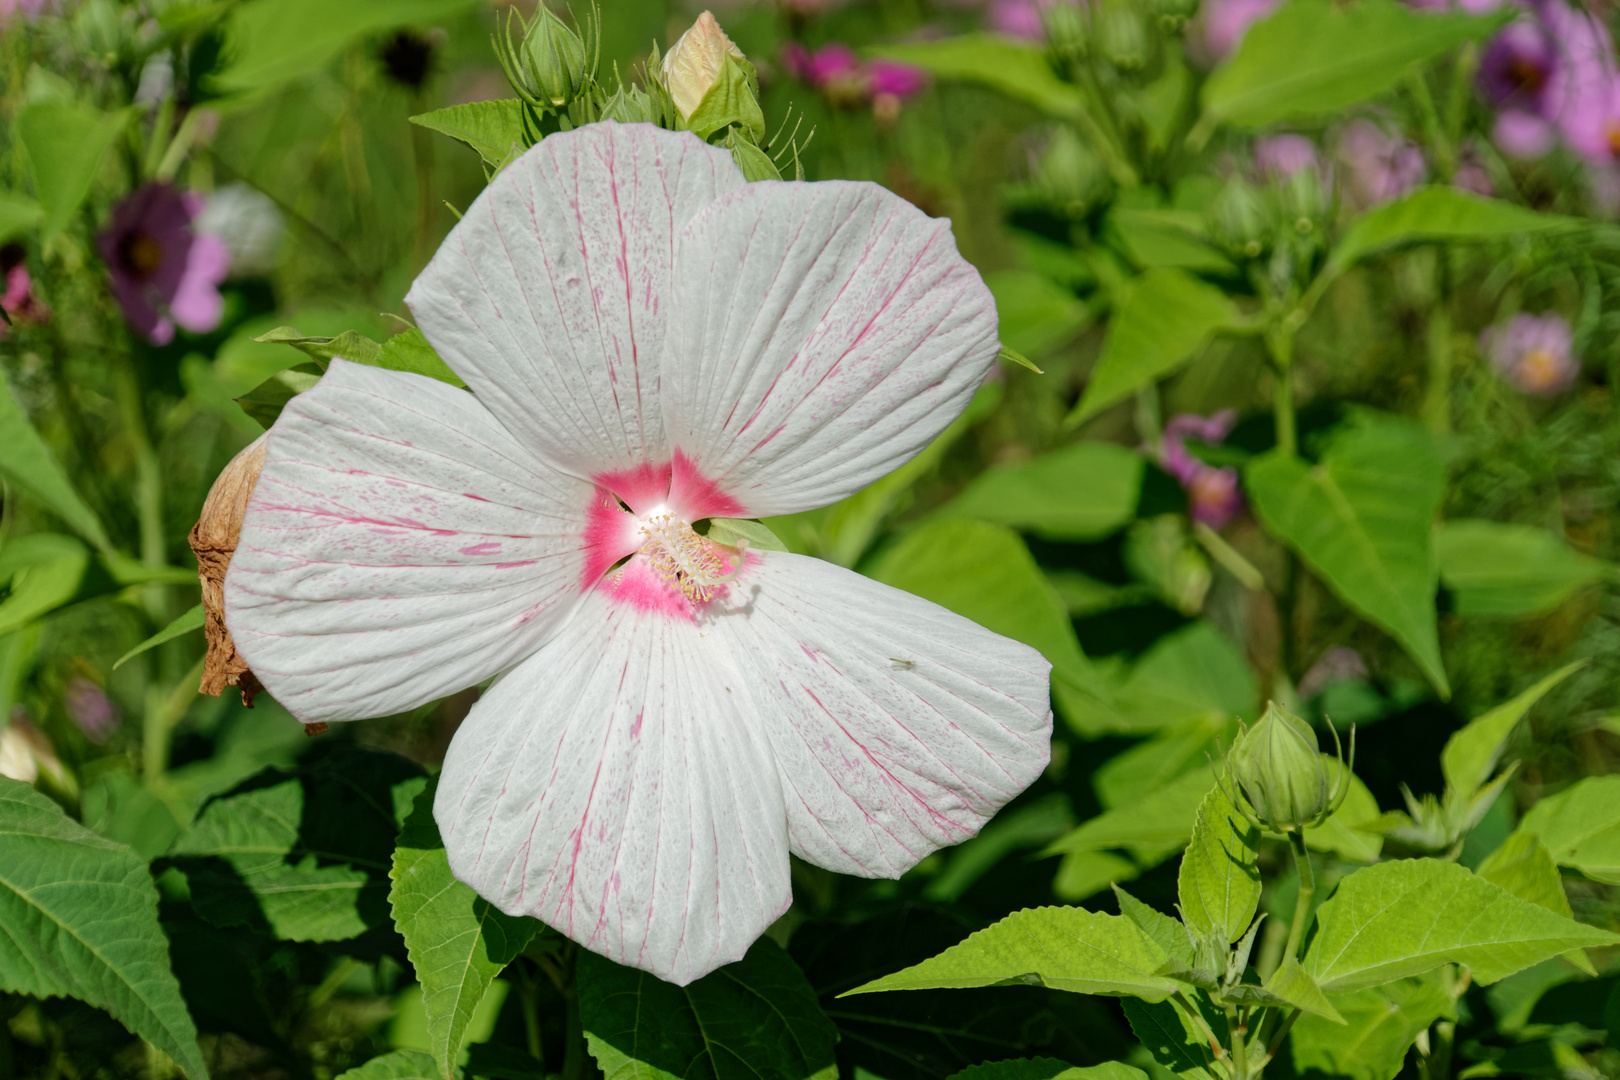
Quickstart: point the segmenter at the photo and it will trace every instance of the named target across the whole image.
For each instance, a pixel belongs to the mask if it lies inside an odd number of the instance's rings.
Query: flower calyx
[[[528,22],[516,10],[509,12],[502,34],[493,38],[497,57],[511,85],[529,106],[544,111],[565,109],[589,90],[595,79],[600,50],[599,15],[594,12],[581,23],[583,34],[573,30],[542,3]],[[513,21],[518,23],[520,35],[513,34]]]
[[[1234,806],[1253,826],[1275,834],[1285,835],[1320,826],[1339,809],[1348,793],[1354,760],[1354,726],[1350,731],[1348,760],[1334,728],[1335,755],[1331,758],[1320,751],[1315,733],[1304,720],[1269,701],[1266,712],[1254,726],[1243,730],[1225,760],[1225,772],[1237,790],[1228,790],[1224,780],[1217,779]]]
[[[755,143],[765,135],[765,121],[759,102],[758,74],[754,66],[728,37],[710,12],[705,11],[656,64],[659,81],[668,93],[681,126],[707,139],[735,124]]]
[[[200,692],[218,697],[229,685],[239,688],[244,705],[251,708],[254,697],[262,688],[243,658],[237,652],[224,619],[224,579],[240,534],[245,512],[266,457],[266,436],[261,436],[232,459],[212,485],[199,518],[187,537],[197,561],[205,618],[204,626],[207,648]]]

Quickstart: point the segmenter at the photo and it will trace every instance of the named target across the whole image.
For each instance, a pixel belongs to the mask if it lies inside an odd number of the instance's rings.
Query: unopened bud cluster
[[[1257,724],[1243,731],[1226,760],[1226,774],[1238,790],[1227,794],[1235,806],[1255,825],[1270,832],[1284,834],[1319,826],[1339,808],[1348,792],[1354,753],[1354,732],[1352,727],[1349,762],[1337,755],[1333,759],[1321,752],[1314,730],[1299,717],[1271,703]]]

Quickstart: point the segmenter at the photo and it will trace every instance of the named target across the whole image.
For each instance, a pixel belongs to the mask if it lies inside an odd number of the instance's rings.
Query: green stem
[[[1315,882],[1303,831],[1295,830],[1287,833],[1299,876],[1299,885],[1295,909],[1284,954],[1284,961],[1297,958],[1307,925],[1310,919],[1315,890]]]
[[[1228,1004],[1225,1008],[1228,1026],[1229,1046],[1232,1059],[1232,1075],[1235,1080],[1248,1080],[1249,1075],[1247,1059],[1247,1032],[1239,1017],[1237,1007]]]
[[[526,965],[520,963],[516,968],[518,975],[518,986],[523,1008],[523,1017],[527,1050],[541,1065],[537,1071],[540,1076],[544,1076],[544,1051],[541,1037],[540,1020],[538,1009],[538,990],[535,978],[527,969]]]
[[[1286,324],[1276,323],[1265,332],[1265,342],[1277,374],[1273,403],[1277,448],[1291,455],[1297,454],[1296,420],[1291,370],[1293,357],[1294,330]]]
[[[587,1080],[589,1060],[580,1012],[577,988],[571,986],[565,997],[566,1005],[566,1025],[564,1059],[561,1071],[561,1080]]]
[[[1453,70],[1445,117],[1445,129],[1448,140],[1455,146],[1460,142],[1473,92],[1479,60],[1478,44],[1469,41],[1459,52]]]
[[[1443,127],[1425,76],[1421,71],[1414,71],[1407,82],[1418,110],[1426,138],[1433,152],[1439,181],[1443,183],[1449,182],[1455,169],[1455,153],[1454,148]]]
[[[1283,1041],[1303,1011],[1296,1007],[1288,1016],[1279,1029],[1272,1038],[1267,1047],[1268,1060],[1275,1056]]]
[[[1420,1061],[1420,1070],[1424,1080],[1449,1080],[1451,1073],[1451,1062],[1456,1024],[1450,1021],[1439,1021],[1432,1027],[1430,1035],[1430,1051]]]
[[[1425,424],[1431,431],[1443,435],[1450,431],[1451,366],[1452,324],[1447,292],[1447,278],[1442,252],[1438,252],[1439,261],[1436,271],[1436,295],[1429,316],[1426,334],[1427,378],[1421,416]]]

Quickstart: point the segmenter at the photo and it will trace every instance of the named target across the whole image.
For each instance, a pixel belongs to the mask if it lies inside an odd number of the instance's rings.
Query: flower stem
[[[1427,378],[1421,416],[1426,426],[1438,435],[1450,432],[1451,356],[1452,324],[1447,295],[1447,275],[1442,253],[1437,253],[1441,260],[1435,270],[1436,293],[1432,309],[1429,314],[1426,337],[1427,361]]]
[[[1225,1008],[1228,1027],[1229,1045],[1232,1061],[1232,1075],[1235,1080],[1248,1080],[1249,1074],[1247,1060],[1247,1030],[1240,1020],[1237,1008],[1228,1004]]]
[[[1291,370],[1293,355],[1294,331],[1287,326],[1275,325],[1265,333],[1265,342],[1277,374],[1277,381],[1273,399],[1276,440],[1278,449],[1291,455],[1297,454],[1296,420]]]
[[[1295,830],[1287,833],[1299,876],[1299,885],[1294,912],[1283,960],[1297,959],[1300,945],[1310,918],[1315,889],[1314,875],[1311,866],[1303,830]]]

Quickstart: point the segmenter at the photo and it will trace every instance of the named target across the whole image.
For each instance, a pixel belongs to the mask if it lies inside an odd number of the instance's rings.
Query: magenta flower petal
[[[1544,156],[1551,151],[1556,142],[1557,131],[1549,121],[1532,113],[1509,109],[1500,113],[1495,122],[1492,133],[1492,141],[1507,155],[1522,159],[1533,160]]]
[[[155,344],[165,344],[172,340],[176,323],[193,332],[206,332],[218,325],[223,305],[217,289],[229,269],[228,251],[216,237],[195,232],[192,224],[202,207],[202,197],[154,182],[143,187],[115,206],[109,226],[99,237],[99,248],[110,272],[112,290],[132,327]]]
[[[1505,323],[1487,329],[1480,337],[1480,348],[1501,375],[1525,393],[1540,396],[1552,395],[1567,389],[1578,375],[1579,365],[1572,353],[1573,335],[1567,320],[1554,312],[1539,316],[1521,312]]]
[[[926,87],[928,80],[927,72],[920,68],[894,61],[874,60],[866,68],[871,92],[875,95],[886,94],[902,99],[914,96]]]

